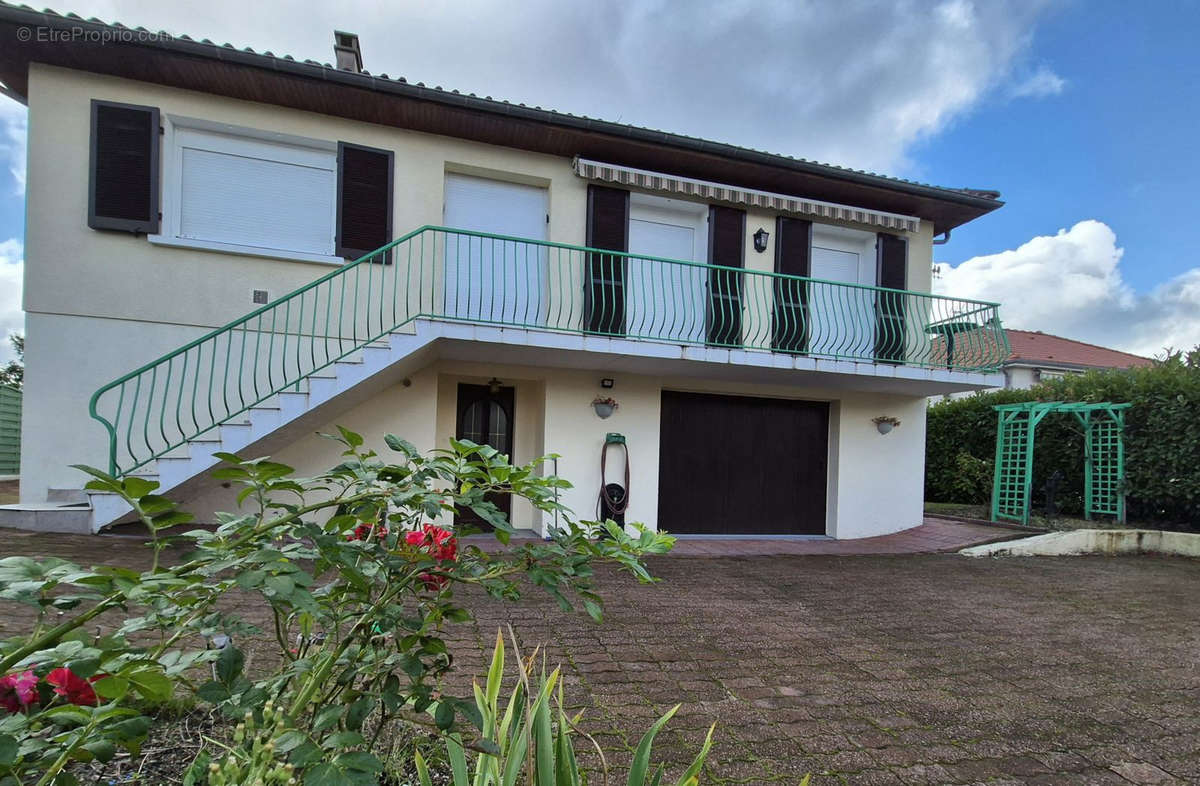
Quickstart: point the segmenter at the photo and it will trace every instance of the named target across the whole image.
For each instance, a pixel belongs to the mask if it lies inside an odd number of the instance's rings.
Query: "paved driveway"
[[[617,579],[607,581],[607,619],[602,625],[563,616],[540,598],[515,608],[483,601],[475,634],[480,645],[490,641],[498,624],[510,622],[527,643],[544,642],[572,676],[571,695],[581,705],[594,705],[585,723],[620,762],[654,716],[678,701],[684,705],[663,739],[662,753],[682,762],[698,746],[709,723],[719,723],[711,774],[735,783],[795,782],[804,771],[819,773],[816,783],[889,784],[1059,784],[1200,783],[1200,562],[1152,557],[976,560],[950,555],[843,557],[665,558],[652,565],[663,582],[650,588]],[[461,664],[467,672],[482,665],[469,659]]]
[[[1200,561],[1146,557],[974,560],[946,553],[897,556],[659,557],[651,566],[663,582],[647,587],[603,571],[607,616],[603,625],[563,613],[532,590],[520,606],[474,597],[477,622],[456,627],[459,682],[481,673],[498,625],[511,622],[527,649],[541,643],[567,673],[569,699],[586,711],[583,723],[620,767],[651,720],[678,701],[684,706],[660,739],[656,755],[677,765],[690,759],[710,723],[719,723],[708,783],[795,783],[803,772],[817,773],[816,784],[1109,784],[1200,783]],[[0,554],[56,554],[79,561],[142,565],[146,551],[129,539],[34,535],[0,531]],[[0,619],[0,636],[26,628],[29,619],[6,606]]]

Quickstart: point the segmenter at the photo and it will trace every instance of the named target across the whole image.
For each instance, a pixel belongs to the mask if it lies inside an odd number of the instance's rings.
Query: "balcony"
[[[417,320],[440,322],[445,340],[478,347],[483,342],[522,344],[525,358],[547,363],[551,353],[583,349],[643,361],[641,368],[664,373],[670,364],[725,362],[783,373],[823,374],[822,381],[856,374],[890,378],[908,386],[899,391],[917,395],[982,386],[1009,354],[996,303],[827,281],[435,227],[423,227],[104,386],[92,396],[90,411],[108,430],[110,467],[114,473],[130,472],[282,393],[296,391],[326,368],[391,342],[398,336],[415,332]],[[487,349],[480,359],[504,363],[518,358]]]

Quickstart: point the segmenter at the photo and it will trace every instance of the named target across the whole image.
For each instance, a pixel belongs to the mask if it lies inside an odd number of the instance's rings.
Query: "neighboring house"
[[[268,454],[308,475],[336,463],[339,448],[316,434],[343,423],[383,453],[382,435],[393,432],[428,450],[456,436],[492,444],[522,463],[555,452],[557,473],[576,484],[561,500],[583,518],[595,515],[606,434],[625,435],[632,472],[627,519],[679,533],[871,537],[921,523],[926,397],[1000,385],[998,342],[964,342],[949,363],[935,351],[942,336],[993,334],[1001,328],[996,305],[929,294],[933,238],[1000,207],[997,193],[930,186],[706,141],[437,89],[363,72],[356,36],[336,34],[337,67],[0,5],[0,80],[29,107],[25,297],[27,340],[21,506],[0,513],[0,524],[95,531],[128,512],[114,497],[83,493],[79,462],[152,478],[203,518],[234,506],[233,493],[208,477],[216,451]],[[543,532],[554,523],[518,501],[510,512],[515,526]],[[601,420],[590,405],[599,394],[617,399],[616,414]],[[902,424],[885,436],[873,420],[894,417]]]
[[[1027,389],[1045,380],[1072,374],[1081,374],[1092,369],[1122,369],[1152,365],[1155,361],[1144,357],[1036,331],[1006,329],[1011,352],[1002,366],[1005,389]]]
[[[1149,358],[1036,331],[1004,329],[1003,333],[1008,342],[1009,350],[1001,369],[1003,376],[994,389],[1028,389],[1046,380],[1073,374],[1081,374],[1094,369],[1122,369],[1152,365],[1154,361]],[[993,333],[983,337],[958,334],[957,346],[976,341],[975,351],[980,351],[982,345],[992,342],[996,337]],[[941,397],[955,399],[974,395],[971,391],[951,393]],[[944,356],[944,344],[939,339],[937,351]]]

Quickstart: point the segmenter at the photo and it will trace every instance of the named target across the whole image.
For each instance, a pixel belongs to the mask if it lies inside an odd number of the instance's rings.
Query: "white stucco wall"
[[[600,452],[608,431],[626,435],[631,465],[631,501],[626,519],[657,528],[661,391],[665,389],[735,395],[756,395],[830,402],[830,468],[826,534],[841,538],[856,538],[895,532],[922,522],[925,412],[924,398],[680,378],[441,360],[410,376],[411,386],[397,385],[272,454],[275,459],[296,467],[301,475],[314,474],[338,463],[339,445],[314,434],[335,432],[338,423],[368,436],[368,444],[386,456],[382,435],[393,432],[425,450],[446,446],[456,427],[458,383],[485,384],[493,375],[515,390],[515,463],[525,463],[545,454],[558,453],[558,474],[574,484],[560,498],[578,519],[594,519],[600,481]],[[233,491],[214,486],[188,500],[184,506],[206,519],[214,510],[233,510]],[[518,502],[512,513],[514,527],[544,532],[554,518],[540,519],[528,505]],[[589,404],[601,392],[614,397],[621,404],[612,417],[600,420]],[[902,425],[884,437],[870,420],[879,414],[900,418]],[[602,390],[598,381],[607,376],[616,380],[612,390]],[[620,460],[609,470],[609,480],[620,479]]]

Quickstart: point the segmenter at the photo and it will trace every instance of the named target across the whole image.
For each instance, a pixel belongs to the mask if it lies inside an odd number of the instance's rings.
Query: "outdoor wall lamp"
[[[503,383],[498,378],[493,377],[487,382],[489,391],[493,395],[498,394]]]
[[[600,387],[606,389],[610,389],[614,387],[614,380],[611,378],[602,378],[600,381]]]
[[[757,252],[763,252],[766,250],[769,237],[769,233],[764,228],[760,228],[753,234],[754,247]]]
[[[896,427],[900,426],[900,420],[896,418],[888,416],[880,416],[872,419],[876,426],[878,431],[881,435],[885,435],[889,433]]]

